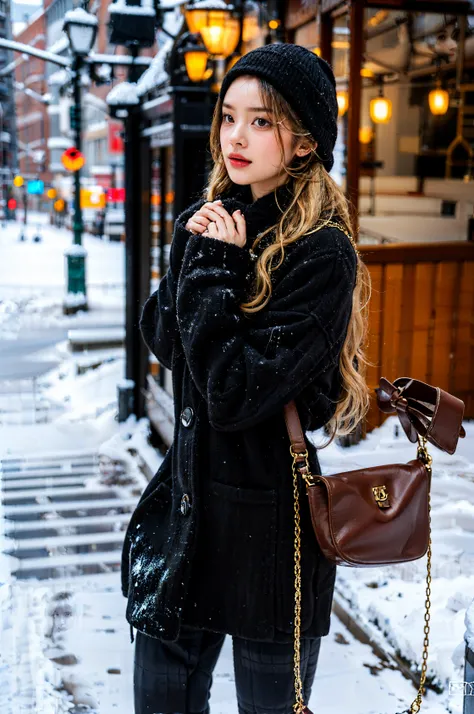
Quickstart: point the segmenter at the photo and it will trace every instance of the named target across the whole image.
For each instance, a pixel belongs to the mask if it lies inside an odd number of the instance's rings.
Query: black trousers
[[[213,672],[226,635],[183,627],[179,639],[175,642],[164,642],[136,631],[134,669],[134,694],[135,714],[210,714],[209,703]],[[293,644],[259,642],[233,637],[233,654],[237,701],[239,714],[292,714],[295,700],[293,678]],[[321,638],[301,640],[301,668],[305,702],[309,700],[318,661]]]

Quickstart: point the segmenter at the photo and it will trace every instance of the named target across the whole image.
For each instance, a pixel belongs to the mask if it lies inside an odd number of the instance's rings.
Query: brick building
[[[46,80],[45,65],[42,59],[29,56],[21,59],[15,70],[14,78],[19,171],[26,179],[38,178],[48,183],[52,180],[49,168],[48,140],[49,134],[49,119],[45,97],[48,91]],[[41,7],[35,14],[31,16],[25,28],[16,36],[14,40],[39,49],[46,49],[45,13]]]
[[[0,48],[0,215],[2,215],[7,201],[10,195],[10,190],[12,175],[17,165],[16,146],[15,113],[13,99],[13,83],[11,71],[8,69],[13,61],[13,53]],[[9,0],[0,0],[0,38],[12,39],[11,19],[11,9]]]

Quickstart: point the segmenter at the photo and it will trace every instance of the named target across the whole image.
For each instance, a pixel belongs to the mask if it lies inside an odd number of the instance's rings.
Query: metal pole
[[[24,227],[26,231],[27,221],[27,217],[28,199],[27,188],[26,184],[23,184],[24,196],[23,194],[24,204]]]
[[[465,651],[464,680],[462,684],[464,689],[463,704],[463,714],[474,714],[474,694],[473,690],[474,680],[474,654],[470,648],[468,643],[466,641]]]
[[[125,155],[125,260],[126,282],[126,300],[125,363],[126,379],[133,381],[133,399],[128,403],[133,413],[137,413],[138,402],[140,398],[139,391],[142,385],[138,381],[138,347],[141,338],[139,332],[137,317],[139,307],[138,284],[137,240],[140,233],[140,204],[141,200],[140,181],[140,144],[139,140],[140,118],[138,113],[132,110],[125,121],[125,139],[124,143]]]
[[[82,247],[83,220],[80,200],[81,174],[80,169],[74,172],[74,201],[73,230],[73,245],[75,249],[67,251],[67,291],[69,297],[63,311],[69,314],[82,310],[87,310],[86,273],[85,265],[86,251]],[[80,72],[82,59],[79,55],[75,55],[73,61],[73,104],[71,108],[71,127],[74,133],[75,148],[81,152],[82,148],[82,124]]]
[[[168,158],[167,150],[164,148],[160,148],[160,173],[161,181],[160,192],[161,196],[160,213],[159,249],[159,269],[160,281],[165,273],[165,262],[164,249],[166,241],[166,207],[165,196],[168,189],[166,185],[166,180],[169,175]],[[159,383],[162,388],[165,388],[165,368],[160,365],[159,372]]]
[[[73,91],[73,124],[75,148],[81,153],[82,147],[81,124],[82,123],[81,100],[80,75],[80,69],[81,59],[77,54],[74,60]],[[74,244],[82,245],[82,233],[83,229],[81,205],[80,204],[80,182],[81,172],[80,169],[74,172],[74,220],[73,224],[74,240]]]
[[[350,199],[352,208],[351,215],[353,226],[353,234],[358,241],[358,221],[360,166],[360,148],[359,139],[361,94],[362,86],[360,74],[364,44],[364,29],[363,25],[364,15],[364,3],[352,3],[349,11],[351,39],[350,48],[349,104],[348,113],[347,169],[346,186],[346,195]]]

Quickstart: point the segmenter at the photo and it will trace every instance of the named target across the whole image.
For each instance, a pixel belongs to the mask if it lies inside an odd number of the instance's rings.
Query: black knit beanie
[[[287,43],[276,43],[263,46],[251,51],[239,59],[224,77],[219,96],[223,99],[230,85],[240,75],[251,75],[265,80],[275,87],[291,106],[318,144],[317,151],[327,171],[331,170],[334,162],[333,151],[337,136],[337,127],[338,107],[334,74],[329,64],[311,51],[299,45]]]

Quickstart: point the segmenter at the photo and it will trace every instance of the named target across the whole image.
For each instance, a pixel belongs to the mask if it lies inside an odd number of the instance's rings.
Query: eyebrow
[[[262,112],[272,113],[272,110],[268,108],[264,107],[246,107],[247,111],[258,112]],[[221,105],[224,107],[232,110],[236,109],[231,105],[225,102]]]

